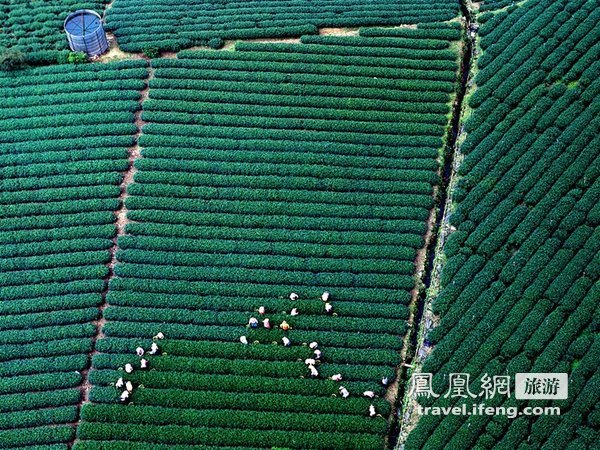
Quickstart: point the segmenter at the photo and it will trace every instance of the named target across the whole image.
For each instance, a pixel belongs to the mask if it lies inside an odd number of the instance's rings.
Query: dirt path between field
[[[319,31],[319,35],[334,36],[359,36],[359,28],[320,28]]]
[[[433,313],[431,307],[432,300],[437,296],[440,288],[440,276],[444,261],[443,248],[446,238],[455,230],[449,224],[448,219],[452,211],[452,192],[457,180],[456,172],[463,158],[459,150],[459,143],[462,138],[462,127],[466,106],[465,97],[468,91],[470,92],[476,36],[472,31],[471,13],[473,9],[470,0],[460,0],[461,18],[465,31],[465,37],[461,46],[460,84],[453,107],[451,126],[448,132],[442,181],[439,190],[440,203],[433,226],[432,237],[428,247],[426,268],[423,280],[424,288],[418,301],[412,324],[411,345],[405,361],[412,366],[406,373],[400,388],[402,397],[399,414],[402,414],[396,430],[398,442],[392,443],[397,450],[402,450],[409,433],[417,424],[419,417],[416,410],[416,397],[409,395],[411,374],[420,372],[423,362],[433,349],[431,345],[426,339],[427,332],[436,326],[438,319]]]
[[[114,211],[116,231],[112,241],[112,245],[109,250],[110,260],[106,265],[108,269],[108,274],[104,280],[105,285],[101,295],[102,301],[99,307],[99,319],[93,322],[97,330],[92,338],[92,350],[88,355],[88,367],[81,372],[82,382],[80,386],[81,400],[78,406],[77,421],[71,425],[76,428],[81,420],[81,407],[85,404],[90,402],[89,396],[92,385],[89,379],[89,374],[92,364],[93,357],[99,353],[96,348],[96,342],[104,337],[103,329],[106,323],[103,310],[108,306],[107,297],[111,280],[116,276],[114,269],[117,262],[116,254],[118,249],[118,239],[126,234],[126,227],[128,223],[132,222],[127,216],[128,211],[125,203],[128,196],[128,188],[134,181],[134,177],[137,170],[134,163],[142,157],[139,142],[139,138],[145,123],[141,117],[143,102],[149,98],[149,83],[154,75],[154,68],[148,67],[148,75],[145,80],[145,88],[140,92],[139,109],[135,113],[135,123],[137,130],[133,138],[133,145],[128,148],[128,169],[122,173],[120,188],[119,202],[120,206],[118,210]],[[75,441],[68,444],[70,449]]]

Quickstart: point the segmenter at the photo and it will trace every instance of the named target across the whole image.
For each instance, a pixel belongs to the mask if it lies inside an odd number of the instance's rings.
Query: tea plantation
[[[598,448],[599,437],[600,283],[600,9],[596,0],[455,1],[451,0],[226,0],[0,1],[0,382],[0,448],[45,449],[516,449],[573,450]],[[450,374],[469,373],[471,392],[477,392],[483,375],[511,375],[520,372],[567,372],[570,381],[567,400],[517,400],[514,395],[488,398],[411,397],[412,373],[432,373],[432,389],[440,394],[448,390]],[[76,65],[61,27],[66,15],[81,8],[98,11],[110,32],[111,52],[96,60]],[[560,406],[561,415],[409,415],[417,400],[423,406]],[[433,351],[422,360],[419,335]]]
[[[222,46],[224,39],[280,38],[308,34],[318,34],[318,29],[325,27],[357,27],[364,26],[413,24],[423,22],[442,22],[455,18],[458,13],[458,2],[446,0],[437,0],[425,2],[421,0],[379,0],[375,2],[363,0],[269,0],[255,1],[225,0],[214,1],[210,0],[155,0],[151,2],[135,0],[115,0],[107,13],[107,25],[117,36],[124,51],[139,52],[149,47],[174,51],[197,45]]]
[[[393,381],[405,330],[417,249],[422,248],[448,115],[450,96],[457,86],[457,55],[435,28],[427,38],[303,38],[303,44],[238,44],[238,52],[182,52],[177,59],[154,60],[149,100],[144,103],[142,153],[126,204],[132,222],[118,242],[116,277],[110,282],[103,341],[93,362],[91,404],[84,406],[79,436],[85,448],[105,440],[187,444],[203,443],[217,446],[343,448],[382,448],[391,407],[384,398],[364,399],[363,391],[386,394],[381,378]],[[168,354],[149,358],[150,370],[130,377],[145,388],[134,391],[131,406],[116,405],[119,393],[112,385],[137,346],[144,346],[159,329],[168,337],[160,346]],[[261,305],[274,325],[286,320],[292,329],[251,330],[249,347],[238,342],[248,321]],[[305,345],[317,340],[322,355],[318,378],[311,378],[303,361],[313,353]],[[354,394],[351,398],[334,397],[340,384],[327,378],[342,373],[344,387]],[[335,316],[325,314],[322,291],[329,291]],[[288,348],[276,344],[285,336],[292,342]],[[371,403],[382,416],[367,415]],[[287,298],[291,291],[299,294],[298,301]],[[297,307],[298,316],[288,314]]]
[[[569,372],[569,399],[551,402],[561,408],[561,416],[522,416],[510,421],[506,417],[424,416],[407,440],[407,448],[545,448],[594,448],[598,443],[600,380],[598,370],[600,351],[599,329],[600,271],[600,177],[600,79],[599,42],[600,12],[595,1],[539,1],[479,16],[482,54],[478,61],[477,88],[468,103],[475,110],[465,124],[466,139],[460,150],[467,155],[459,170],[460,181],[455,193],[456,208],[449,220],[457,228],[450,236],[444,249],[448,259],[442,275],[443,289],[433,305],[442,322],[428,336],[435,345],[433,353],[425,362],[423,372],[434,372],[434,387],[443,393],[450,373],[469,372],[475,393],[481,375],[523,372]],[[496,397],[485,404],[524,407],[527,401]],[[456,399],[439,397],[433,405],[455,404]],[[529,406],[547,406],[551,401],[535,400]]]
[[[93,323],[98,317],[110,259],[109,249],[116,233],[113,213],[119,206],[119,184],[128,164],[127,147],[133,145],[134,113],[139,107],[140,90],[144,88],[147,70],[145,61],[125,61],[106,65],[58,66],[29,70],[16,77],[8,73],[0,74],[0,96],[3,100],[0,123],[0,243],[0,297],[0,447],[20,446],[70,441],[74,436],[73,422],[77,420],[77,406],[81,399],[82,371],[87,368],[96,330]]]

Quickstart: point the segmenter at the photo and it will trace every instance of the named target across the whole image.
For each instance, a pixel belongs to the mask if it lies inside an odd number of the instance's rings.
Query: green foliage
[[[418,62],[404,62],[404,64],[415,64],[423,67],[431,62],[433,68],[443,66],[449,69],[451,64],[456,64],[457,55],[453,50],[447,49],[417,49],[373,46],[369,47],[370,39],[363,38],[366,45],[360,46],[344,45],[345,41],[341,41],[341,45],[334,45],[316,44],[308,45],[308,36],[305,40],[306,45],[300,46],[293,44],[258,43],[250,42],[242,42],[236,45],[236,49],[242,51],[249,51],[295,53],[314,55],[354,57],[374,57],[383,58],[383,62],[386,63],[388,58],[394,59],[414,59]],[[316,40],[320,36],[315,36]]]
[[[70,52],[67,58],[67,62],[70,64],[79,64],[84,63],[88,61],[88,59],[87,55],[83,52]]]
[[[364,421],[362,417],[357,417],[349,415],[283,413],[223,410],[201,411],[191,409],[185,410],[145,406],[141,407],[124,407],[120,405],[90,405],[82,411],[83,420],[94,422],[108,421],[112,416],[119,415],[127,422],[149,424],[158,426],[165,425],[179,425],[262,430],[273,429],[275,424],[279,424],[278,428],[291,431],[334,432],[342,432],[376,434],[382,434],[386,432],[387,424],[384,420]]]
[[[301,40],[304,44],[327,45],[335,45],[345,47],[384,47],[398,49],[404,48],[418,50],[424,49],[433,50],[445,49],[449,47],[449,42],[445,40],[438,40],[428,39],[416,33],[408,38],[398,37],[387,37],[390,35],[376,39],[369,39],[364,37],[324,36],[303,36]]]
[[[369,389],[378,395],[372,402],[384,418],[390,412],[381,378],[394,379],[407,318],[416,251],[424,245],[425,222],[433,205],[432,186],[439,182],[439,150],[446,130],[449,94],[456,88],[456,55],[438,31],[418,36],[340,40],[325,38],[294,46],[269,46],[235,52],[187,51],[174,59],[156,60],[149,100],[144,103],[143,157],[136,162],[136,183],[128,187],[127,214],[132,221],[118,241],[116,277],[110,281],[104,338],[98,341],[90,376],[92,405],[84,411],[84,426],[78,430],[83,443],[106,439],[106,430],[124,426],[151,426],[158,433],[172,426],[181,432],[180,441],[219,446],[305,446],[306,439],[317,439],[321,447],[380,448],[387,428],[385,419],[368,417],[369,400],[360,394]],[[149,370],[125,375],[122,368],[135,360],[135,348],[146,347],[159,329],[167,338],[158,342],[162,354],[148,357]],[[135,384],[132,402],[123,415],[114,381],[124,375]],[[317,379],[310,378],[303,360],[312,354],[306,343],[317,340],[323,352]],[[245,324],[264,305],[275,328],[251,330]],[[341,400],[336,383],[328,378],[340,372],[353,396]],[[329,289],[336,315],[326,316],[320,294]],[[151,446],[167,442],[141,433],[136,439]],[[409,49],[428,59],[430,65],[407,55]],[[284,332],[276,326],[285,319],[293,329]],[[298,292],[302,300],[288,300],[291,291]],[[239,336],[246,335],[251,344],[241,345]],[[290,348],[280,344],[284,336],[291,340]],[[288,314],[295,306],[301,311],[297,317]],[[227,430],[218,440],[214,429]]]
[[[209,39],[207,44],[208,44],[209,47],[216,50],[222,48],[224,45],[224,40],[220,38],[211,38],[213,39]]]
[[[324,0],[313,1],[300,0],[291,4],[284,1],[272,1],[266,4],[237,1],[219,4],[198,0],[188,4],[176,3],[166,10],[158,4],[133,5],[125,0],[117,0],[107,12],[107,27],[115,33],[121,47],[126,51],[139,52],[144,46],[153,45],[163,50],[174,51],[196,45],[207,45],[213,48],[221,48],[223,40],[295,37],[310,34],[317,34],[319,28],[329,27],[389,26],[425,22],[441,22],[455,18],[459,9],[453,1],[441,0],[425,8],[418,2],[409,3],[401,0],[387,0],[374,3],[361,0],[340,0],[334,5]],[[186,14],[186,20],[181,20],[182,14]],[[402,14],[396,14],[401,8]]]
[[[270,298],[248,299],[240,298],[233,302],[229,299],[216,296],[200,296],[180,294],[132,293],[121,293],[113,295],[111,291],[107,296],[110,300],[109,303],[113,305],[136,306],[146,305],[156,307],[163,307],[170,306],[176,308],[183,308],[212,309],[216,311],[254,311],[257,300],[267,308],[277,311],[283,305],[276,299]],[[336,305],[336,311],[341,315],[356,317],[379,317],[393,319],[407,319],[408,310],[396,304],[376,303],[368,303],[357,301],[346,301]],[[323,306],[317,303],[303,306],[303,311],[312,314],[320,314]],[[287,308],[291,309],[294,305],[286,304]]]
[[[160,366],[160,371],[141,372],[127,376],[133,382],[143,384],[144,388],[167,389],[183,389],[200,391],[252,393],[277,395],[286,394],[313,396],[330,397],[338,393],[338,384],[330,380],[315,381],[307,378],[285,378],[277,377],[275,371],[270,372],[272,376],[265,376],[260,370],[254,374],[242,371],[227,373],[223,372],[173,373],[168,366]],[[122,372],[110,370],[94,370],[90,375],[92,382],[99,386],[112,386],[116,378],[122,376]],[[381,385],[373,382],[346,380],[343,384],[353,392],[362,392],[366,390],[371,390],[379,395],[385,394],[385,390]],[[284,370],[288,373],[304,374],[307,370],[298,362],[293,363],[274,362],[274,367]],[[206,366],[206,360],[199,360],[200,366]],[[259,365],[250,363],[253,368]],[[305,348],[305,357],[308,353]]]
[[[149,58],[157,58],[160,54],[160,50],[159,48],[155,46],[148,45],[143,47],[142,51],[145,56]]]
[[[3,362],[0,368],[0,373],[4,376],[16,376],[28,374],[38,374],[40,371],[40,366],[44,365],[49,370],[58,373],[70,371],[82,371],[87,367],[88,363],[87,355],[83,354],[66,355],[39,357],[35,357],[24,360],[15,360]],[[91,336],[94,331],[91,325],[85,331],[86,336]],[[63,330],[68,327],[62,327]]]
[[[102,13],[107,0],[77,0],[66,5],[58,0],[48,0],[43,2],[3,1],[0,19],[3,29],[0,39],[0,47],[20,51],[26,63],[30,65],[65,64],[70,56],[68,42],[63,31],[63,23],[69,13],[81,9],[88,9]]]
[[[0,430],[15,428],[49,425],[56,423],[70,423],[75,421],[77,416],[77,408],[74,406],[64,406],[66,407],[51,408],[38,410],[22,411],[11,413],[4,413],[0,418]]]
[[[13,411],[21,411],[38,409],[48,407],[58,407],[68,405],[76,405],[81,398],[81,392],[77,389],[72,389],[44,392],[30,392],[6,395],[2,397],[2,403],[0,403],[0,412],[5,413]],[[14,430],[22,433],[29,430]],[[11,441],[15,443],[20,441]]]
[[[450,43],[458,31],[450,26],[367,38],[303,37],[303,45],[241,44],[238,52],[187,52],[175,61],[159,60],[144,111],[143,158],[136,162],[136,182],[128,187],[128,218],[133,221],[118,241],[117,266],[108,268],[122,173],[128,168],[126,149],[134,144],[135,114],[147,74],[145,60],[27,70],[16,77],[0,74],[2,148],[0,152],[0,270],[0,413],[0,446],[27,446],[71,443],[81,395],[80,384],[93,345],[91,404],[83,406],[76,446],[155,447],[193,444],[199,447],[382,448],[391,411],[380,378],[395,379],[412,290],[416,250],[421,248],[440,166],[438,158],[447,129],[450,96],[456,89],[457,53]],[[197,44],[220,49],[225,40],[314,35],[323,26],[354,27],[451,20],[456,14],[457,4],[441,0],[430,10],[395,0],[375,4],[349,0],[333,7],[327,2],[271,2],[267,4],[174,4],[168,12],[151,3],[133,7],[127,0],[117,0],[106,17],[125,51],[143,52],[149,58]],[[157,355],[148,356],[150,370],[124,374],[125,363],[137,363],[136,346],[148,347],[157,330],[166,333]],[[260,304],[266,306],[275,325],[286,319],[293,329],[249,330],[244,325]],[[37,63],[77,59],[63,52],[65,42],[50,49],[40,47],[26,56]],[[309,377],[303,359],[313,354],[305,344],[317,340],[323,352],[317,380]],[[120,405],[114,383],[120,375],[135,383],[131,406]],[[111,306],[104,310],[103,340],[91,343],[103,296]],[[330,376],[341,372],[352,397],[343,400]],[[325,316],[320,294],[331,289],[335,315]],[[48,24],[55,20],[56,5],[47,5]],[[292,290],[300,293],[302,301],[286,300]],[[360,394],[367,389],[378,395],[371,401]],[[371,402],[381,416],[367,417]],[[238,340],[245,333],[252,344],[244,346]],[[280,344],[284,335],[293,342],[290,348]],[[288,314],[297,303],[301,315]]]
[[[31,446],[39,445],[45,448],[55,443],[63,443],[71,441],[75,435],[75,431],[72,426],[56,425],[40,427],[30,429],[24,428],[18,429],[0,430],[0,445],[5,446],[10,446],[14,443],[31,448]],[[57,446],[56,448],[62,448]]]
[[[456,75],[447,70],[435,70],[404,60],[390,62],[391,67],[376,67],[360,64],[364,58],[357,56],[357,61],[345,59],[345,64],[338,63],[337,58],[326,55],[283,55],[271,52],[234,52],[218,53],[206,51],[183,51],[176,62],[167,59],[157,61],[154,65],[161,73],[169,75],[174,78],[204,78],[205,73],[212,74],[214,78],[231,77],[235,76],[224,71],[242,70],[250,73],[244,74],[237,74],[238,78],[251,76],[256,77],[276,76],[281,77],[283,73],[291,77],[290,72],[299,72],[293,78],[309,81],[321,85],[323,78],[315,75],[339,75],[343,78],[332,78],[330,85],[339,80],[341,85],[354,83],[364,87],[374,82],[374,77],[381,78],[377,83],[381,86],[389,85],[391,79],[401,80],[406,86],[412,86],[418,79],[455,82]],[[422,86],[441,87],[448,85],[443,83],[427,83],[420,81]],[[408,70],[405,66],[409,68],[430,70]],[[305,59],[312,63],[307,65]],[[359,77],[370,77],[365,79]]]
[[[431,39],[453,41],[457,41],[461,39],[461,27],[450,26],[450,24],[442,24],[442,26],[434,28],[422,28],[420,23],[418,29],[404,28],[360,28],[360,36],[367,37],[383,37]],[[435,44],[440,46],[443,48],[442,44]]]
[[[184,64],[186,60],[192,59],[189,64],[202,64],[203,60],[207,65],[224,63],[220,61],[240,60],[245,61],[262,61],[272,63],[300,63],[304,65],[303,70],[308,71],[317,70],[326,71],[325,67],[332,73],[348,73],[352,74],[369,73],[374,75],[387,76],[397,73],[395,69],[416,69],[411,72],[405,72],[412,77],[421,78],[426,76],[445,77],[454,77],[455,62],[448,60],[430,60],[426,61],[415,59],[384,57],[378,56],[379,66],[373,66],[371,57],[356,55],[351,57],[336,55],[333,51],[340,48],[330,47],[332,54],[308,52],[315,46],[299,46],[291,44],[275,44],[247,42],[237,42],[235,52],[214,52],[198,50],[184,50],[178,54],[179,64]],[[168,66],[168,60],[155,61],[156,67]],[[260,66],[253,66],[268,68],[281,66],[277,64],[264,64]],[[364,53],[368,53],[368,49],[364,47]],[[415,72],[419,69],[424,69],[424,71]],[[250,63],[246,67],[253,67]]]
[[[81,375],[75,372],[63,374],[60,378],[53,374],[46,374],[31,376],[31,375],[16,377],[6,378],[0,381],[0,394],[11,394],[17,392],[24,392],[36,390],[54,390],[63,389],[76,386],[81,382]]]
[[[23,54],[19,49],[15,48],[8,48],[0,47],[0,70],[7,71],[12,71],[23,68],[25,64],[25,58]]]
[[[349,398],[342,400],[338,397],[327,396],[319,397],[303,396],[305,395],[239,393],[196,391],[190,391],[179,389],[144,389],[136,390],[134,396],[137,395],[137,405],[166,407],[171,408],[188,408],[191,403],[199,410],[208,409],[214,409],[216,404],[221,409],[227,409],[257,411],[289,411],[301,413],[326,414],[346,414],[356,416],[363,416],[367,413],[369,404],[373,403],[382,415],[388,415],[391,410],[389,403],[384,399]],[[114,403],[118,396],[118,391],[113,387],[94,387],[90,393],[91,400],[96,403]]]
[[[314,449],[323,449],[335,447],[342,449],[374,449],[383,447],[383,441],[381,437],[365,434],[282,431],[278,430],[238,430],[227,428],[218,428],[218,432],[213,428],[167,425],[159,427],[148,425],[124,424],[116,427],[112,424],[108,424],[97,422],[86,422],[79,427],[77,435],[81,438],[102,440],[108,438],[150,442],[161,444],[190,444],[201,442],[211,445],[222,446],[230,443],[234,445],[268,446],[283,445],[287,447],[302,448],[305,442],[314,442]]]

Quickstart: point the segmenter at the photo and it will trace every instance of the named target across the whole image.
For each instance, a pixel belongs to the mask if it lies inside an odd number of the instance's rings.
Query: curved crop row
[[[593,399],[598,397],[598,365],[591,362],[599,357],[598,319],[600,235],[599,228],[600,173],[599,140],[600,85],[597,81],[600,65],[597,59],[600,16],[596,2],[531,0],[516,6],[503,1],[486,2],[479,15],[482,54],[478,60],[479,71],[474,80],[477,87],[468,102],[474,110],[464,125],[467,136],[461,150],[466,156],[459,170],[450,222],[455,229],[448,237],[444,250],[448,259],[441,276],[441,291],[433,303],[434,312],[442,317],[439,324],[426,338],[435,345],[433,353],[425,361],[422,371],[433,373],[434,391],[445,392],[449,373],[470,373],[473,393],[483,374],[498,375],[532,372],[568,373],[568,400],[517,400],[513,393],[487,400],[485,405],[522,408],[526,406],[559,406],[561,415],[520,415],[512,421],[503,416],[423,416],[406,442],[406,448],[591,448],[599,441],[597,411]],[[470,405],[472,400],[440,397],[421,401],[428,406]]]

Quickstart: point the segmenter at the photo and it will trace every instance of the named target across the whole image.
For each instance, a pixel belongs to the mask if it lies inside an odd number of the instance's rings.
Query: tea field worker
[[[136,355],[140,357],[144,355],[144,349],[141,347],[137,347],[136,350]]]
[[[288,331],[290,329],[290,325],[285,321],[283,321],[280,325],[279,327],[284,331]]]
[[[292,292],[289,297],[292,301],[298,300],[299,297],[298,294]]]
[[[375,409],[374,405],[371,404],[369,407],[369,415],[370,417],[374,417],[377,414]]]
[[[315,359],[307,358],[309,359],[305,359],[304,363],[307,365],[315,365],[316,363]]]
[[[270,320],[267,318],[263,320],[263,324],[264,328],[268,329],[272,329],[271,328]]]
[[[373,398],[375,397],[375,393],[372,391],[364,391],[363,394],[364,396],[369,398]]]
[[[314,358],[316,359],[320,359],[322,354],[322,353],[319,349],[315,350],[313,354],[314,354]]]
[[[125,387],[126,385],[126,389],[128,392],[132,392],[133,390],[133,386],[131,382],[129,381],[127,381]]]
[[[317,349],[318,345],[318,343],[316,342],[312,342],[309,344],[309,348],[314,349],[312,350]]]
[[[321,297],[322,301],[326,302],[328,301],[330,297],[330,293],[326,291],[321,295]]]
[[[128,363],[128,364],[125,365],[125,372],[128,373],[132,373],[133,371],[134,370],[132,365]]]
[[[328,314],[332,314],[333,310],[333,308],[331,304],[329,303],[325,303],[325,312]]]
[[[309,365],[308,367],[311,373],[311,376],[314,377],[318,377],[319,374],[317,370],[313,365]]]
[[[290,313],[291,316],[297,316],[299,313],[297,308],[293,308]]]
[[[266,311],[265,307],[264,306],[260,306],[258,309],[258,311],[260,315],[264,315]]]
[[[123,378],[119,378],[115,384],[115,387],[118,388],[119,388],[123,387],[124,383],[124,382]]]
[[[342,379],[342,375],[338,373],[338,374],[333,375],[331,376],[331,380],[336,381],[341,381]]]
[[[157,344],[153,342],[151,346],[151,348],[148,352],[149,354],[153,355],[157,353],[159,349]]]
[[[241,336],[240,338],[240,342],[245,345],[248,345],[248,341],[246,336]]]
[[[161,340],[165,338],[164,334],[161,332],[157,333],[153,338],[155,340],[159,339]]]
[[[122,392],[120,396],[120,400],[121,402],[125,402],[129,397],[130,396],[130,392],[126,390]]]
[[[342,397],[345,398],[349,397],[350,393],[349,392],[345,387],[341,386],[339,387],[339,391]]]
[[[382,385],[386,386],[388,383],[388,379],[387,377],[383,377],[381,381]]]
[[[282,340],[284,346],[289,346],[291,345],[291,341],[287,337],[283,337]]]
[[[248,323],[249,327],[253,328],[257,328],[258,326],[259,321],[256,318],[252,317],[251,316]]]
[[[141,369],[143,369],[147,368],[147,363],[149,362],[145,359],[141,359],[140,361],[140,365]]]

